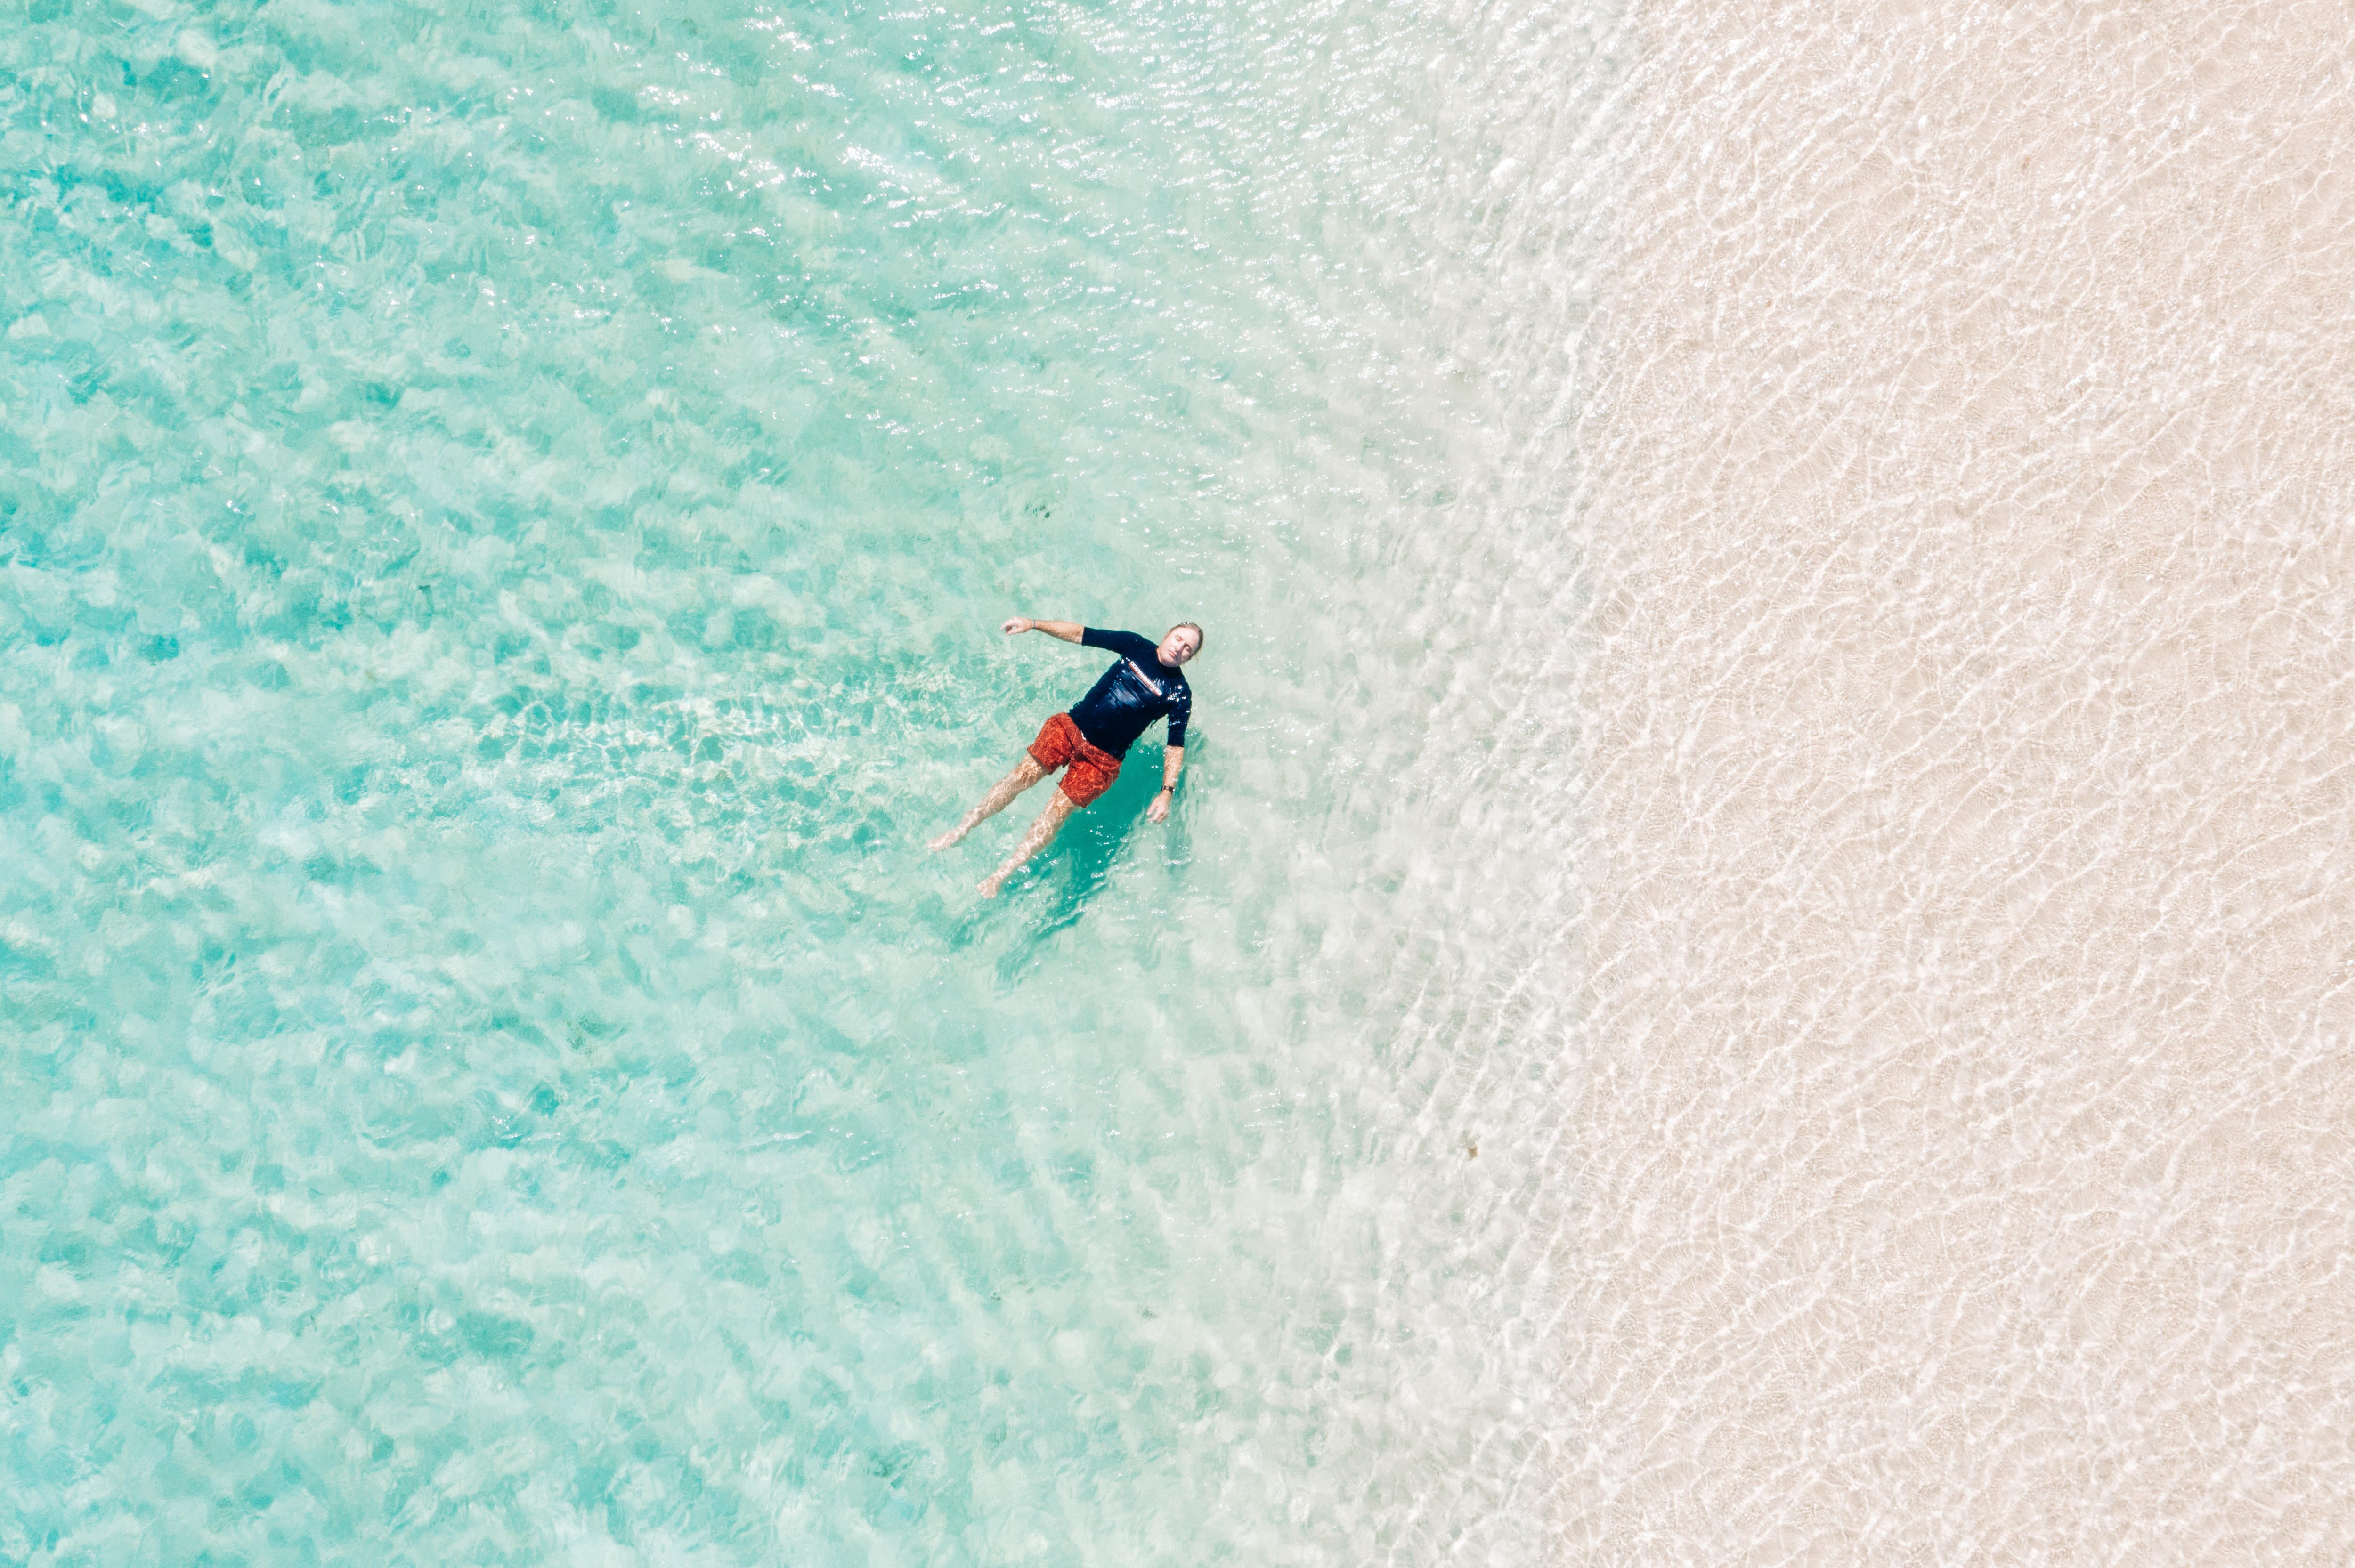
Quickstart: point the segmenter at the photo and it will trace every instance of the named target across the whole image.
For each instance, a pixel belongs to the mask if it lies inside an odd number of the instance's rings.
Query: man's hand
[[[1147,815],[1149,821],[1157,824],[1167,821],[1173,800],[1173,791],[1166,787],[1156,797],[1148,807]]]
[[[1009,619],[1003,623],[1002,631],[1008,636],[1028,632],[1033,630],[1035,623],[1024,618],[1017,617]]]

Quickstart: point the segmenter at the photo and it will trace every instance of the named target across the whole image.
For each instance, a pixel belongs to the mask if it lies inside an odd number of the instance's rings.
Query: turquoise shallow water
[[[1547,1539],[1548,1136],[1564,1099],[1568,757],[1552,613],[1577,587],[1568,436],[1610,162],[1588,148],[1619,66],[1600,19],[1380,6],[843,8],[37,4],[0,27],[0,1559],[32,1562],[1139,1563],[1523,1560]],[[991,630],[1007,613],[1205,628],[1188,783],[1166,828],[1142,821],[1160,754],[1149,736],[1126,776],[994,906],[971,895],[1037,798],[936,860],[920,851],[1094,674],[1094,655]]]

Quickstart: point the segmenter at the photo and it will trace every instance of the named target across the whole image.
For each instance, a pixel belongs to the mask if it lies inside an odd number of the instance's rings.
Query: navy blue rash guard
[[[1154,721],[1167,717],[1167,746],[1183,747],[1192,696],[1183,673],[1160,663],[1156,643],[1134,632],[1082,628],[1082,646],[1109,651],[1119,656],[1082,700],[1068,710],[1085,740],[1119,758]]]

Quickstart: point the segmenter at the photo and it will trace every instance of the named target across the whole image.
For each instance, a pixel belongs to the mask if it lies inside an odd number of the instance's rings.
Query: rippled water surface
[[[1550,1227],[1527,1228],[1567,1097],[1566,670],[1558,616],[1575,589],[1568,430],[1614,164],[1596,154],[1621,63],[1607,15],[1380,5],[857,7],[35,3],[0,37],[0,1558],[27,1562],[1332,1563],[1527,1560],[1546,1538]],[[1206,629],[1188,783],[1166,828],[1144,821],[1158,745],[994,906],[971,893],[1038,798],[938,861],[920,850],[1095,673],[1093,655],[990,630],[1008,613]]]
[[[2342,4],[1411,4],[496,6],[33,1],[0,28],[0,1561],[38,1563],[2342,1563],[2355,1556],[2355,932],[2354,36]],[[1146,822],[1159,741],[995,904],[974,895],[1039,797],[937,858],[922,850],[1096,673],[1095,655],[993,630],[1009,614],[1206,630],[1186,784],[1168,824]]]
[[[2355,1559],[2355,37],[2344,4],[1654,4],[1636,26],[1641,153],[1612,267],[1614,355],[1582,411],[1593,595],[1586,617],[1583,1066],[1565,1182],[1564,1562],[2340,1565]]]

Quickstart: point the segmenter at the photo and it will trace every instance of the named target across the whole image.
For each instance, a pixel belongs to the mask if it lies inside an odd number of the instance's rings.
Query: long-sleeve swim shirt
[[[1183,673],[1159,662],[1157,643],[1132,631],[1082,628],[1082,646],[1114,652],[1118,656],[1082,699],[1070,709],[1071,716],[1088,742],[1119,758],[1153,722],[1167,717],[1167,746],[1183,747],[1192,695]]]

